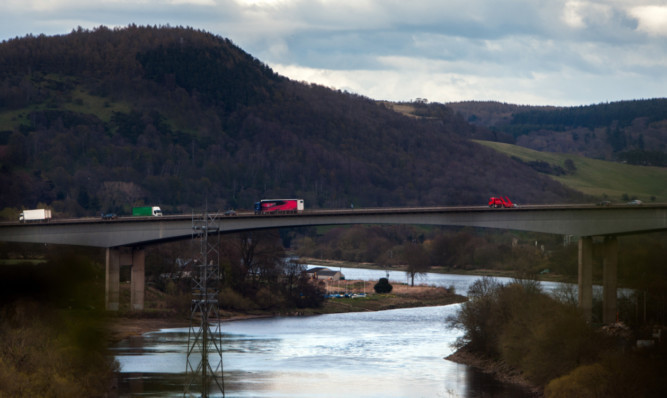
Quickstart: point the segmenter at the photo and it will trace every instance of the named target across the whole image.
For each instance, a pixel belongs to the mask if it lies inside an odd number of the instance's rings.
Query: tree
[[[293,258],[292,258],[285,261],[283,267],[284,287],[288,296],[293,296],[294,291],[296,290],[299,285],[300,279],[304,274],[306,267],[303,263]]]
[[[403,252],[403,260],[407,265],[406,272],[410,278],[411,282],[411,286],[414,286],[414,279],[416,274],[425,274],[429,268],[429,258],[428,254],[422,245],[414,243],[407,243]]]
[[[266,231],[262,232],[257,231],[253,232],[241,233],[236,241],[237,249],[240,256],[243,282],[250,280],[255,287],[261,282],[272,282],[276,280],[281,272],[282,259],[284,258],[284,250],[280,244],[280,237],[276,231]]]
[[[376,293],[389,293],[392,291],[393,287],[389,282],[387,278],[380,278],[378,282],[374,285],[374,289]]]
[[[314,308],[320,307],[323,303],[325,299],[325,289],[319,284],[313,284],[303,273],[298,280],[298,296],[294,297],[295,305],[299,308],[305,308],[309,307]]]

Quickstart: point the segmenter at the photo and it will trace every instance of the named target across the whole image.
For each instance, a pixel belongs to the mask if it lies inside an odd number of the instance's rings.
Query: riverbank
[[[531,394],[532,397],[539,398],[543,397],[543,390],[533,385],[523,377],[520,372],[501,361],[496,360],[483,357],[471,351],[467,347],[463,347],[444,359],[476,368],[483,372],[492,375],[497,380],[501,382],[515,385]]]
[[[464,296],[458,295],[442,287],[420,285],[412,286],[405,284],[394,283],[392,292],[385,294],[377,294],[373,292],[373,286],[375,282],[350,280],[345,282],[346,291],[351,297],[333,298],[327,299],[321,308],[313,308],[254,311],[250,313],[246,313],[221,310],[220,315],[222,322],[262,317],[285,316],[306,316],[337,313],[352,312],[377,311],[402,308],[447,305],[463,302],[467,300]],[[190,318],[176,315],[167,311],[151,311],[153,312],[120,314],[111,318],[109,324],[110,340],[114,342],[149,332],[167,328],[190,327]],[[151,300],[168,300],[165,296],[151,295]],[[151,303],[152,308],[166,308],[165,304]],[[355,293],[363,296],[352,297]]]
[[[405,308],[447,305],[464,302],[467,298],[450,291],[446,288],[422,285],[412,286],[402,283],[392,283],[392,292],[388,294],[376,294],[373,290],[374,281],[344,280],[335,286],[348,293],[348,297],[327,299],[321,308],[289,309],[281,311],[254,311],[250,313],[233,312],[221,309],[220,314],[223,322],[263,317],[286,316],[312,316],[322,314],[375,311]],[[112,341],[118,341],[149,332],[170,328],[190,327],[190,320],[183,317],[169,316],[165,313],[155,312],[148,312],[143,315],[130,312],[127,317],[120,316],[112,320],[111,327]],[[477,368],[504,383],[513,384],[531,393],[535,397],[541,397],[541,393],[522,378],[517,372],[502,364],[476,356],[465,349],[461,349],[445,359]],[[150,295],[151,299],[165,300],[166,296]],[[163,305],[152,303],[151,307],[164,308]],[[329,293],[333,293],[334,286],[330,286]],[[330,263],[321,265],[335,268]]]
[[[377,311],[393,309],[455,304],[467,300],[464,296],[454,294],[441,287],[425,286],[418,285],[413,287],[399,283],[393,283],[394,289],[390,294],[380,295],[374,293],[373,286],[378,281],[360,281],[346,280],[342,289],[348,293],[366,293],[366,297],[328,299],[321,308],[292,309],[277,311],[256,311],[245,313],[221,310],[221,321],[245,319],[256,317],[312,315],[349,312]],[[146,295],[146,308],[158,309],[156,311],[139,313],[127,312],[118,314],[111,322],[111,340],[116,341],[148,332],[171,327],[188,327],[190,323],[188,316],[178,316],[165,310],[167,298],[164,293],[148,289]],[[340,267],[351,268],[361,268],[405,272],[405,268],[401,266],[383,266],[373,263],[363,263],[311,258],[301,258],[302,263],[326,267],[333,269]],[[478,270],[474,275],[513,276],[490,271]],[[429,272],[445,274],[449,272],[442,267],[433,267]],[[473,273],[464,271],[453,273],[460,275],[473,275]],[[122,285],[121,294],[130,287]],[[129,289],[125,295],[129,298]]]
[[[408,308],[447,305],[464,302],[467,298],[450,291],[446,288],[440,287],[421,285],[412,286],[400,283],[392,283],[393,288],[391,293],[379,294],[373,292],[373,286],[376,282],[362,281],[347,281],[347,294],[366,294],[361,297],[339,298],[328,299],[321,308],[306,309],[301,314],[306,315],[312,315],[334,313],[371,311],[378,311],[402,308]]]
[[[390,271],[406,272],[406,266],[402,265],[380,265],[375,263],[363,262],[354,262],[306,257],[301,257],[300,260],[305,264],[326,267],[334,269],[339,267],[352,268],[360,268]],[[486,269],[465,269],[440,266],[433,266],[426,271],[430,273],[475,276],[482,276],[499,277],[514,278],[519,276],[516,271],[508,270]],[[540,281],[570,283],[577,283],[576,276],[569,276],[552,273],[544,273],[546,274],[534,275]]]

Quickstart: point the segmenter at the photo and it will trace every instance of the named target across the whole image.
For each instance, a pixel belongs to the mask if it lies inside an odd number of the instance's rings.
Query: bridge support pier
[[[105,287],[105,300],[106,310],[111,311],[119,311],[120,281],[120,250],[117,248],[106,248],[106,264]]]
[[[578,258],[578,304],[587,322],[591,322],[592,318],[592,270],[593,246],[592,237],[582,237],[579,239]]]
[[[599,251],[603,259],[603,299],[602,322],[607,324],[616,322],[617,306],[617,279],[618,257],[618,242],[616,236],[605,236]],[[578,271],[578,300],[579,306],[585,318],[588,322],[592,322],[592,278],[594,247],[592,237],[588,236],[579,238]]]
[[[617,314],[617,274],[618,252],[618,245],[617,238],[613,236],[606,236],[603,245],[603,323],[608,324],[616,322]]]
[[[129,247],[115,247],[106,249],[106,266],[105,299],[106,309],[110,311],[118,311],[120,300],[120,267],[129,265],[131,268],[131,279],[130,286],[131,290],[130,309],[139,311],[144,309],[145,284],[145,251],[143,248]]]

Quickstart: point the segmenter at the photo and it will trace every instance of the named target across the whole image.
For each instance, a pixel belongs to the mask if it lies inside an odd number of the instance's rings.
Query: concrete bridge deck
[[[252,213],[240,213],[236,216],[228,217],[220,216],[216,217],[222,233],[272,228],[325,225],[362,224],[397,224],[466,226],[518,230],[580,236],[601,236],[640,233],[667,229],[667,205],[597,207],[593,205],[527,206],[509,209],[491,209],[485,206],[471,207],[434,207],[313,210],[295,214],[258,215]],[[106,221],[98,218],[68,219],[54,219],[47,223],[20,224],[16,223],[0,223],[0,240],[7,241],[91,246],[104,248],[155,244],[170,240],[189,239],[192,235],[193,214],[158,217],[123,217]]]
[[[604,277],[605,299],[604,322],[611,322],[615,316],[616,302],[617,236],[667,230],[667,204],[652,204],[640,206],[625,205],[605,207],[590,205],[537,205],[506,209],[491,209],[485,206],[467,207],[430,207],[312,210],[296,214],[256,215],[252,213],[240,213],[236,216],[213,215],[222,234],[251,230],[322,225],[367,224],[396,224],[465,226],[528,231],[579,236],[579,303],[589,320],[592,307],[592,282],[593,236],[603,237]],[[102,220],[98,218],[66,219],[54,219],[47,223],[20,224],[16,223],[0,223],[0,241],[92,246],[107,249],[107,309],[118,309],[119,269],[121,265],[132,265],[132,309],[143,310],[144,268],[144,246],[168,241],[190,239],[193,235],[194,220],[202,215],[176,215],[159,217],[123,217],[112,220]]]

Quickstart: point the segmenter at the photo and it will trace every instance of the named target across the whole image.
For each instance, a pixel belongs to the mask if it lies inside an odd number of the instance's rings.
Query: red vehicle
[[[511,201],[506,195],[503,199],[503,197],[491,197],[488,203],[489,207],[496,208],[511,208],[518,207],[518,205],[511,202]]]
[[[296,213],[304,211],[304,199],[265,199],[255,203],[255,214],[278,213]]]

